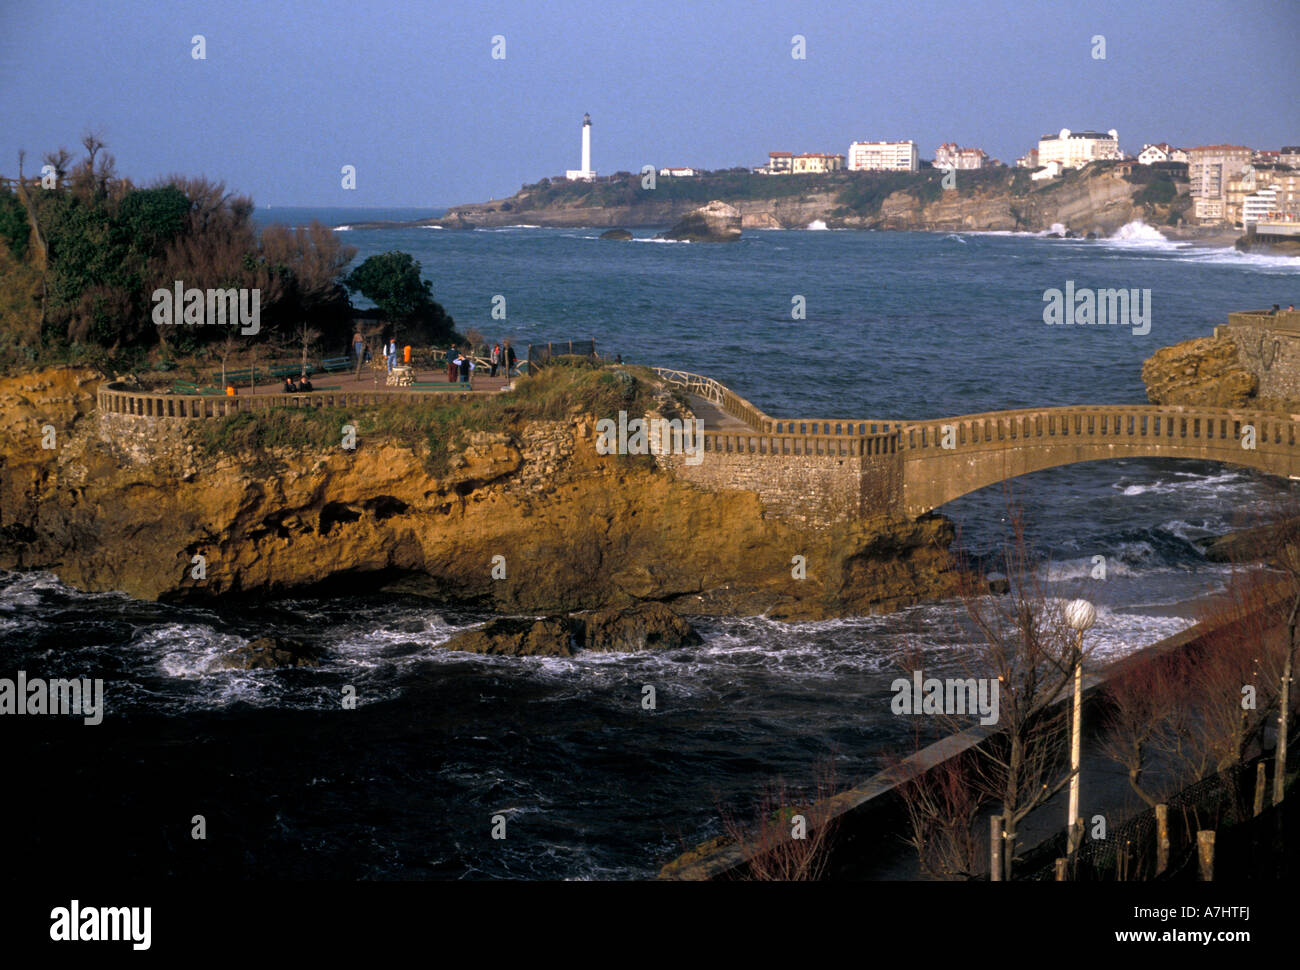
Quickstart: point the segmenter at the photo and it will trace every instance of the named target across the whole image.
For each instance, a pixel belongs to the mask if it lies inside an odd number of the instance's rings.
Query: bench
[[[219,389],[214,387],[200,388],[196,383],[188,381],[178,380],[172,386],[173,393],[180,395],[221,396],[225,393]]]
[[[269,371],[270,376],[275,378],[294,377],[298,376],[303,372],[303,368],[301,364],[281,366],[274,368]],[[309,377],[313,372],[313,367],[309,364],[304,371]]]
[[[474,390],[469,384],[442,382],[415,382],[408,386],[413,390],[430,391],[457,391],[468,392]]]
[[[347,356],[342,357],[326,358],[321,361],[321,367],[324,372],[332,372],[340,370],[350,370],[354,365],[354,358]]]
[[[249,383],[252,379],[260,380],[266,375],[259,371],[255,373],[253,369],[244,369],[242,370],[227,371],[225,376],[227,384],[238,384]],[[212,379],[219,382],[222,378],[221,371],[216,371],[211,374]]]

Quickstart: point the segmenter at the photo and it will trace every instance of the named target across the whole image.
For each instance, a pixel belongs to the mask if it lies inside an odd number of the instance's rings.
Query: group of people
[[[1278,304],[1274,304],[1269,312],[1271,315],[1275,315],[1281,312]],[[1293,312],[1295,308],[1294,309],[1294,304],[1290,304],[1287,309],[1287,312]]]
[[[507,377],[511,376],[518,358],[509,340],[493,345],[489,355],[490,376],[495,377],[500,373]],[[470,355],[457,351],[455,347],[450,347],[447,353],[449,382],[457,382],[468,383],[477,366]]]
[[[513,348],[508,340],[504,344],[498,343],[493,346],[489,358],[491,370],[491,376],[496,377],[499,368],[504,368],[504,375],[509,378],[517,359]]]
[[[359,330],[354,333],[352,343],[354,360],[362,364],[368,363],[373,359],[368,344]],[[391,338],[383,348],[383,354],[387,368],[390,372],[397,366],[398,356],[398,350],[395,338]]]
[[[310,392],[313,390],[313,386],[308,376],[304,374],[301,378],[295,381],[291,376],[285,376],[284,393],[299,393]]]
[[[494,344],[489,354],[490,375],[495,378],[499,373],[507,377],[511,377],[518,359],[515,350],[508,339]],[[476,366],[469,354],[458,351],[454,346],[447,351],[448,377],[449,382],[469,383]],[[369,363],[372,359],[370,349],[360,330],[353,334],[352,345],[354,359],[359,365]],[[398,350],[395,338],[391,338],[383,347],[382,353],[387,369],[391,373],[398,365]],[[291,382],[286,378],[286,391]]]

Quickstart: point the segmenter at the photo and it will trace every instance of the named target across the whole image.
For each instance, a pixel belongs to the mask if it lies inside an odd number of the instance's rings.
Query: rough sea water
[[[841,784],[860,780],[913,749],[912,725],[889,714],[889,687],[909,650],[922,650],[928,671],[941,672],[964,647],[960,603],[925,604],[890,616],[783,625],[760,617],[696,620],[704,645],[665,653],[568,659],[494,658],[442,652],[436,645],[485,616],[405,597],[301,598],[184,609],[73,591],[48,573],[0,574],[0,676],[103,677],[108,711],[99,727],[71,718],[23,717],[13,758],[24,770],[5,796],[13,820],[11,862],[51,872],[71,865],[121,875],[480,879],[503,878],[621,879],[647,877],[681,850],[720,832],[719,806],[743,818],[777,777],[802,788],[828,763]],[[754,231],[725,246],[654,242],[644,230],[630,244],[599,241],[599,231],[519,228],[466,232],[428,229],[341,231],[364,256],[397,248],[413,253],[459,326],[527,343],[594,337],[604,354],[712,375],[777,417],[927,418],[1022,406],[1144,403],[1140,364],[1159,347],[1208,333],[1233,310],[1291,303],[1300,295],[1300,262],[1168,242],[1147,227],[1127,227],[1115,240],[1061,240],[1036,235]],[[1205,561],[1194,540],[1248,524],[1291,493],[1289,484],[1242,469],[1202,462],[1120,460],[1049,470],[1016,481],[1014,494],[1054,594],[1087,594],[1101,609],[1091,637],[1101,658],[1116,657],[1188,625],[1187,601],[1223,586],[1229,568]],[[1047,327],[1042,294],[1066,286],[1150,289],[1153,318],[1144,337],[1125,327]],[[322,668],[209,673],[210,658],[266,633],[311,637],[329,651]],[[971,553],[990,562],[1007,529],[1008,495],[995,486],[945,506]],[[263,220],[417,218],[413,212],[271,210]],[[362,702],[354,712],[339,710],[343,685],[354,685]],[[656,684],[658,710],[641,710],[641,685]],[[1089,581],[1094,555],[1107,557],[1107,581]],[[492,298],[506,297],[507,321],[491,320]],[[508,838],[490,838],[494,815],[506,817]],[[190,839],[194,815],[205,817],[207,840]],[[797,296],[806,304],[806,319],[791,319]]]

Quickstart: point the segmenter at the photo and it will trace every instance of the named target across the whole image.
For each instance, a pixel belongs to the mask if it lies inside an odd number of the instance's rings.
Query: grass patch
[[[677,390],[664,402],[661,380],[645,367],[605,365],[582,358],[557,358],[550,366],[515,381],[515,391],[465,399],[437,400],[399,400],[356,409],[283,407],[256,412],[244,412],[220,419],[197,422],[191,437],[197,449],[206,456],[239,456],[253,459],[249,469],[259,472],[279,470],[284,464],[266,455],[271,450],[318,451],[340,447],[344,424],[355,425],[359,441],[395,441],[425,452],[425,469],[432,475],[444,474],[455,451],[462,447],[468,434],[480,431],[511,431],[530,421],[560,421],[582,414],[615,419],[621,409],[636,417],[650,410],[672,410],[684,404],[686,397]]]

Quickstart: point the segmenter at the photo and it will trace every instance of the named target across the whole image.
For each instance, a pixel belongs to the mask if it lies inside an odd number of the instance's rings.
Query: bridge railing
[[[220,418],[239,413],[262,411],[285,407],[318,408],[375,405],[395,400],[435,401],[481,393],[470,391],[446,391],[426,392],[406,390],[315,391],[301,394],[272,394],[243,396],[164,394],[126,390],[105,384],[96,392],[99,412],[151,417],[202,419],[207,418]]]
[[[1193,408],[1162,406],[1138,407],[1106,406],[1098,407],[1068,407],[984,413],[908,424],[899,430],[902,451],[980,449],[1005,442],[1042,443],[1058,440],[1118,441],[1131,439],[1239,443],[1249,427],[1254,429],[1256,449],[1291,450],[1296,446],[1300,422],[1291,416],[1231,409]]]
[[[727,413],[743,421],[755,430],[768,434],[803,437],[814,436],[818,437],[839,436],[862,437],[887,433],[895,430],[903,423],[898,421],[865,421],[861,419],[775,419],[716,380],[688,372],[668,368],[654,367],[655,372],[668,381],[719,406]]]
[[[861,436],[827,435],[772,434],[756,432],[739,432],[705,431],[703,435],[703,450],[710,453],[854,457],[893,454],[898,452],[898,435],[893,433]]]
[[[757,431],[771,431],[772,419],[754,405],[716,380],[700,375],[673,369],[656,367],[652,369],[668,382],[681,387],[689,393],[697,395],[717,405],[726,413],[744,422]]]

